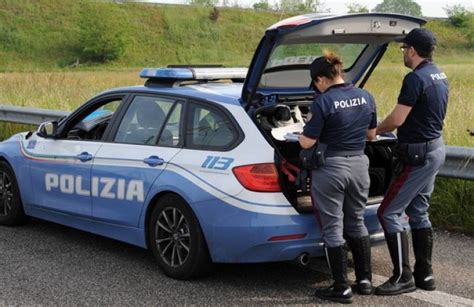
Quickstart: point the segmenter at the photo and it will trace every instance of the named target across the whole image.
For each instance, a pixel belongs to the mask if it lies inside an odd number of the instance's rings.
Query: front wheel
[[[149,223],[149,245],[160,267],[166,275],[178,279],[187,279],[201,276],[209,272],[212,264],[210,258],[207,246],[199,224],[193,212],[183,199],[174,194],[168,194],[159,199],[152,212]]]
[[[19,225],[24,223],[27,219],[24,213],[19,191],[15,176],[13,171],[9,165],[5,161],[0,161],[0,225],[11,226]]]

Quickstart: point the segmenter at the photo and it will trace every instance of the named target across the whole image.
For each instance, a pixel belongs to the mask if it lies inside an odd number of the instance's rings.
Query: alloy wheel
[[[191,240],[189,226],[187,219],[180,210],[174,207],[166,207],[161,212],[157,220],[155,227],[156,246],[161,257],[166,264],[172,267],[179,267],[184,264],[188,257],[189,256]]]
[[[12,206],[13,193],[13,189],[12,185],[11,180],[6,172],[0,172],[0,216],[7,216],[11,210]]]

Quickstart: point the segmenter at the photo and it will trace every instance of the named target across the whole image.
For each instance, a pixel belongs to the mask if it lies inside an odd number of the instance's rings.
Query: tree
[[[451,6],[447,6],[443,8],[445,11],[448,17],[449,23],[456,27],[462,28],[467,26],[469,24],[469,20],[470,18],[474,18],[474,13],[469,12],[466,8],[459,4]]]
[[[376,6],[372,11],[375,12],[395,13],[413,16],[421,16],[422,14],[420,5],[415,2],[411,0],[385,0]]]
[[[453,6],[448,6],[444,8],[444,9],[447,14],[448,18],[448,22],[455,27],[460,28],[461,32],[465,35],[468,41],[468,44],[470,48],[474,47],[474,11],[470,11],[466,9],[461,5],[455,5]]]
[[[280,10],[287,12],[297,13],[316,12],[324,12],[325,10],[325,6],[323,1],[319,0],[281,0],[280,3],[280,7],[279,5]]]
[[[218,0],[191,0],[191,5],[203,6],[208,7],[213,7],[217,4]]]
[[[351,4],[346,4],[346,5],[348,9],[348,13],[368,13],[369,11],[369,10],[366,6],[356,3],[349,3]]]
[[[258,11],[266,11],[270,10],[270,6],[268,2],[268,0],[262,0],[253,4],[253,8]]]

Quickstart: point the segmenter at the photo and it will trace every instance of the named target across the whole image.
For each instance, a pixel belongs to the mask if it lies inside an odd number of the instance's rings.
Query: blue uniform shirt
[[[399,97],[397,103],[413,107],[404,123],[398,129],[398,138],[400,143],[417,143],[424,142],[435,139],[441,136],[448,100],[448,83],[446,75],[435,65],[429,61],[424,61],[417,66],[414,70],[405,76]]]
[[[334,151],[355,151],[364,149],[367,136],[367,128],[371,129],[376,128],[377,123],[375,102],[371,94],[364,90],[347,83],[332,86],[323,93],[317,96],[310,109],[312,116],[304,129],[303,134],[308,137],[314,139],[318,139],[322,143],[327,144],[327,150]]]

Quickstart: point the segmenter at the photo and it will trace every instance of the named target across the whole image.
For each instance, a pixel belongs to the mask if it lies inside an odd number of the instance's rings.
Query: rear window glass
[[[315,43],[311,44],[279,45],[273,52],[266,68],[266,69],[270,68],[286,66],[306,64],[308,65],[315,59],[323,55],[325,51],[332,52],[342,58],[345,68],[348,68],[352,66],[366,46],[365,44],[326,44]]]
[[[345,73],[350,72],[352,67],[366,47],[366,44],[318,43],[312,43],[310,44],[296,44],[280,45],[273,50],[260,81],[259,87],[264,88],[308,88],[310,82],[309,69],[310,63],[315,59],[323,55],[326,51],[334,53],[341,58],[344,64]]]

